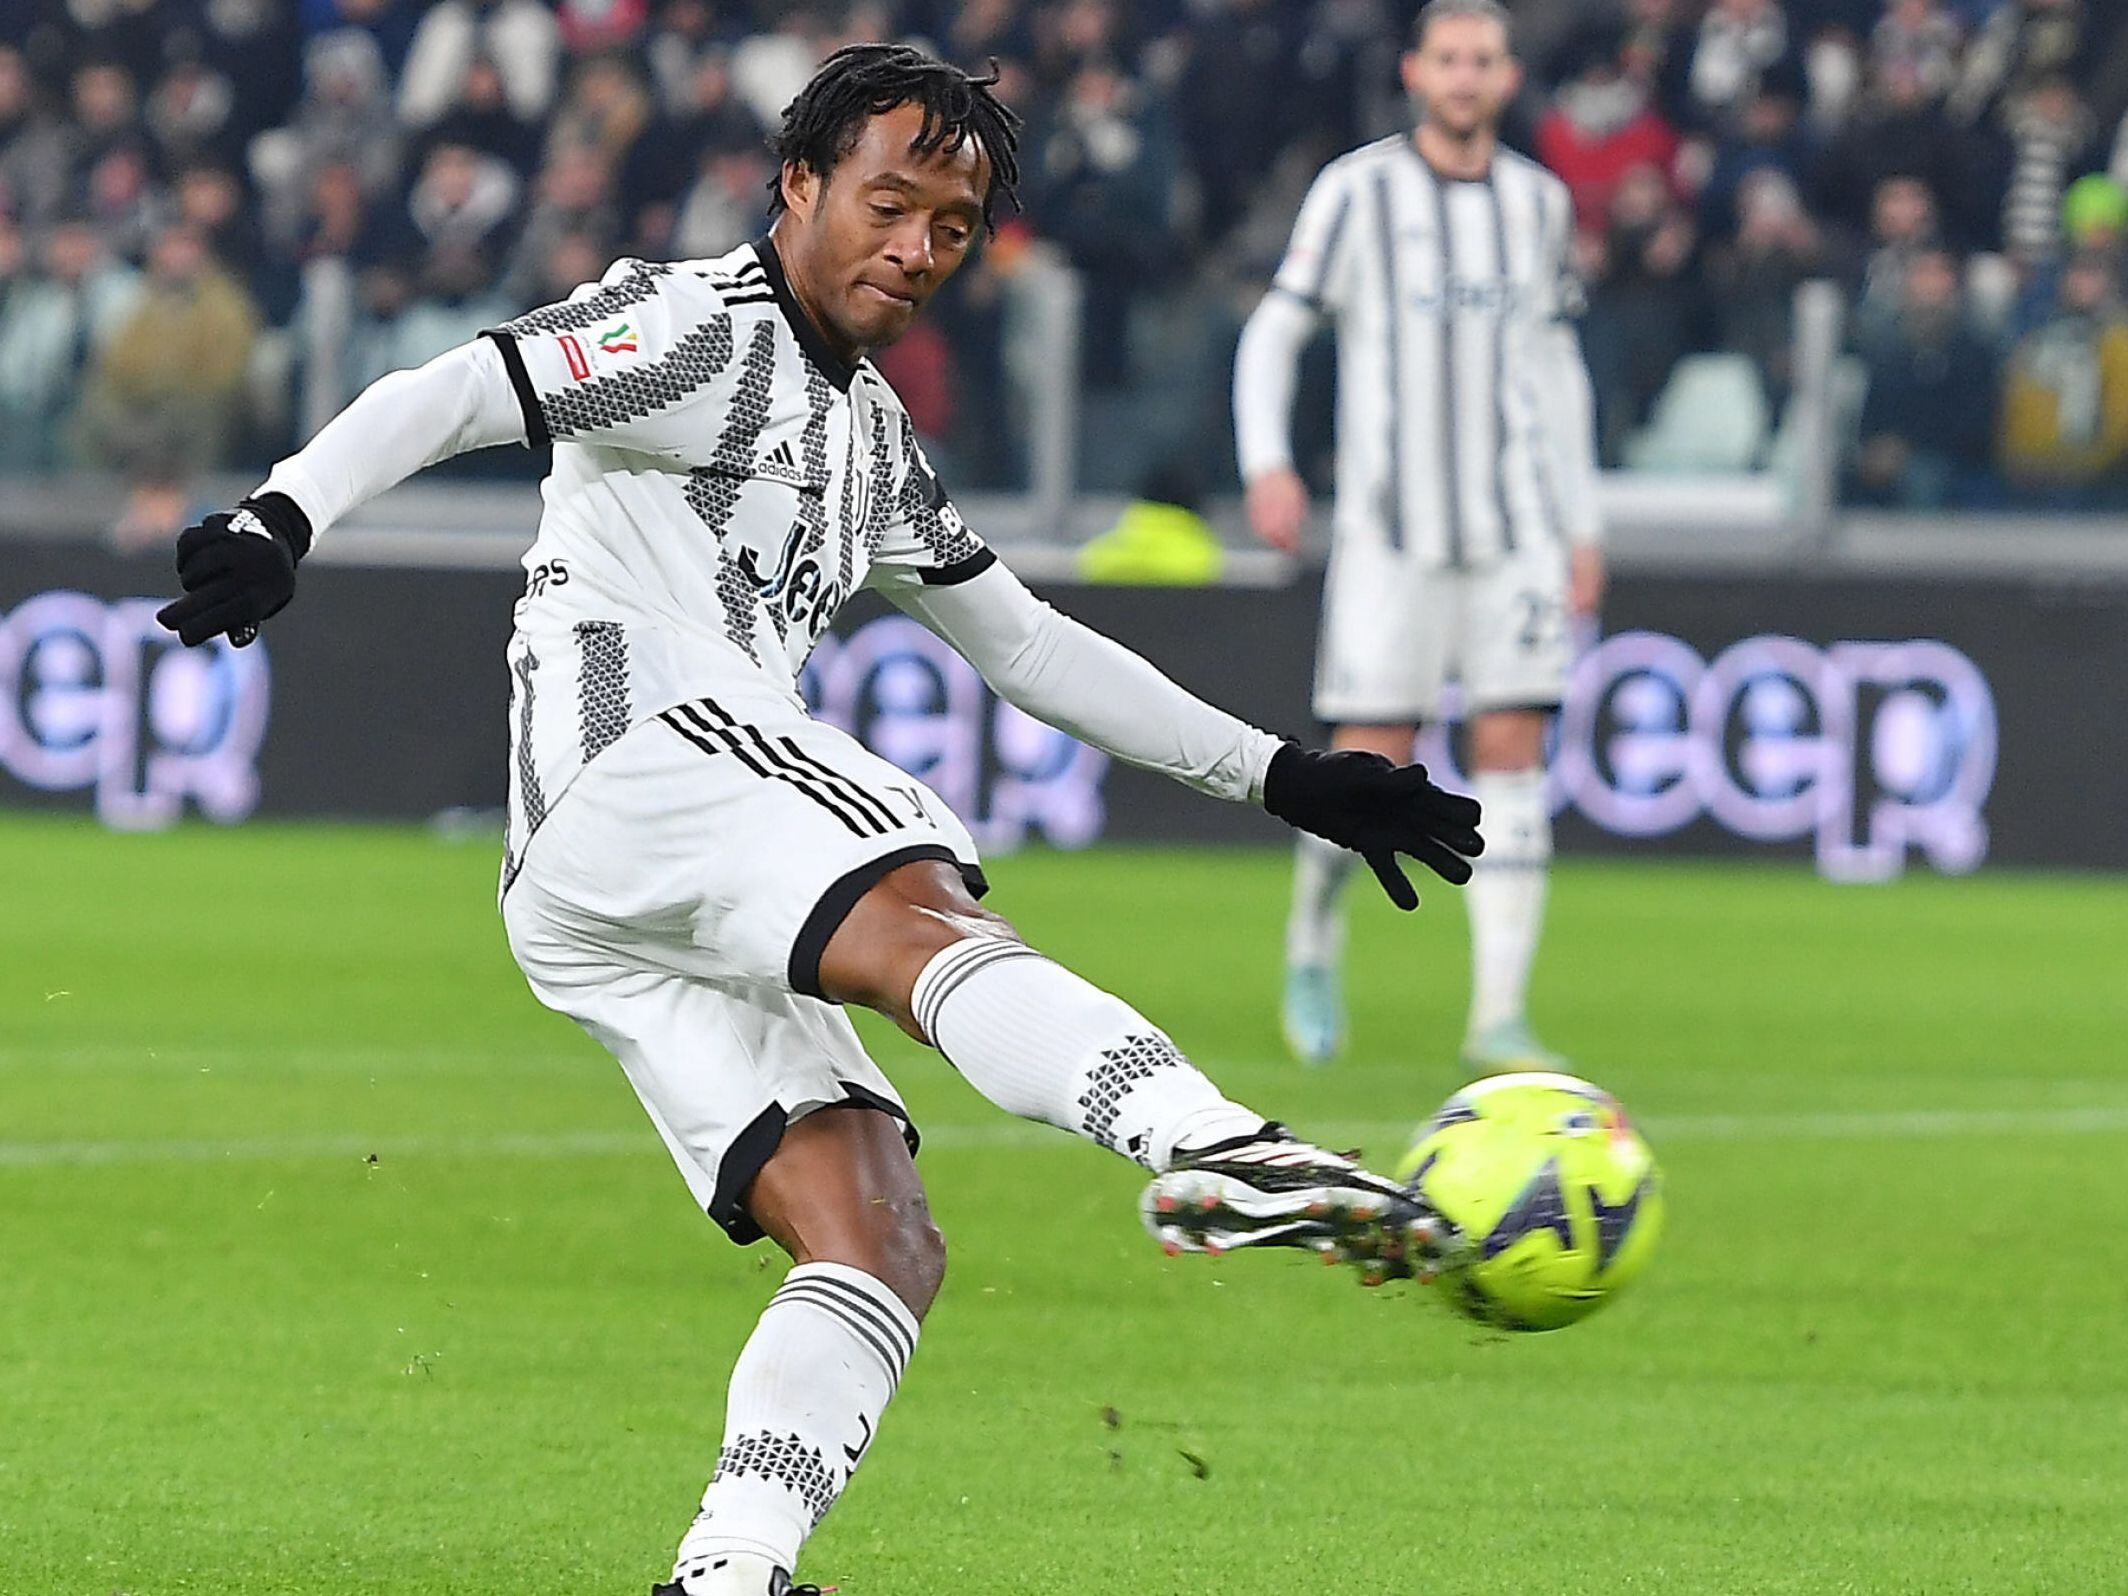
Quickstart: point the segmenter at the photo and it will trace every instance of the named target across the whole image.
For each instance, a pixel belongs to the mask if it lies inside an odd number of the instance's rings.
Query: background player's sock
[[[934,956],[914,983],[911,1009],[923,1031],[978,1092],[1009,1112],[1086,1136],[1157,1171],[1166,1168],[1176,1149],[1259,1132],[1265,1118],[1227,1100],[1162,1032],[1128,1005],[1017,941],[982,937],[957,943]]]
[[[722,1451],[696,1520],[681,1544],[673,1578],[688,1587],[694,1581],[714,1589],[709,1572],[720,1557],[734,1552],[759,1556],[787,1571],[795,1568],[800,1547],[855,1472],[916,1345],[919,1322],[886,1285],[864,1271],[832,1262],[794,1266],[762,1315],[734,1369],[729,1388]]]
[[[1348,850],[1304,832],[1296,838],[1292,897],[1286,934],[1286,965],[1335,969],[1342,954],[1344,926],[1340,897],[1357,857]]]
[[[1475,863],[1473,878],[1464,891],[1472,937],[1473,990],[1468,1030],[1472,1038],[1523,1016],[1528,978],[1542,927],[1552,840],[1542,769],[1511,772],[1479,772],[1472,778],[1472,794],[1482,806],[1486,851]]]

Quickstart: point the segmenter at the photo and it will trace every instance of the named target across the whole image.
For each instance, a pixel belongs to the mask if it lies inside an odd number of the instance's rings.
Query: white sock
[[[1472,793],[1482,807],[1486,851],[1475,862],[1473,878],[1464,891],[1472,938],[1472,995],[1468,1031],[1473,1037],[1503,1022],[1520,1019],[1524,1013],[1528,978],[1541,931],[1552,848],[1551,826],[1541,769],[1511,772],[1479,772],[1472,778]]]
[[[1088,1137],[1156,1171],[1167,1168],[1177,1149],[1259,1131],[1264,1117],[1231,1102],[1159,1030],[1123,1001],[1099,989],[1019,941],[979,937],[959,942],[933,956],[914,984],[911,1007],[921,1029],[978,1092],[1006,1111]]]
[[[717,1564],[726,1557],[759,1557],[787,1572],[795,1569],[802,1544],[843,1489],[867,1449],[917,1343],[918,1321],[886,1285],[863,1271],[833,1262],[794,1266],[764,1312],[734,1368],[729,1387],[722,1450],[698,1515],[680,1547],[673,1577],[691,1592],[718,1590]]]
[[[1296,838],[1291,906],[1286,931],[1286,965],[1335,968],[1341,959],[1344,937],[1344,919],[1339,898],[1358,856],[1348,850],[1304,832]]]

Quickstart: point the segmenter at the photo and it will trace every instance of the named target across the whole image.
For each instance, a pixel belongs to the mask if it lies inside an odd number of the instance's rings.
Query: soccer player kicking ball
[[[511,794],[500,903],[512,949],[534,992],[616,1054],[699,1204],[739,1242],[771,1237],[794,1261],[732,1371],[721,1456],[662,1596],[761,1596],[788,1591],[801,1546],[857,1468],[909,1363],[944,1270],[944,1249],[912,1160],[918,1132],[840,1006],[869,1006],[940,1051],[994,1104],[1099,1142],[1153,1170],[1146,1221],[1172,1250],[1298,1244],[1409,1275],[1434,1265],[1453,1237],[1410,1193],[1230,1102],[1151,1021],[1040,954],[977,900],[985,886],[970,837],[935,793],[807,713],[794,683],[810,647],[860,584],[880,589],[968,657],[1007,701],[1114,754],[1359,850],[1407,909],[1417,902],[1394,857],[1405,852],[1459,883],[1478,849],[1477,806],[1378,756],[1304,752],[1194,699],[1141,659],[1038,602],[963,523],[926,464],[903,407],[864,356],[896,338],[963,259],[1016,179],[1016,119],[981,81],[904,47],[861,45],[834,54],[785,113],[768,236],[712,261],[616,264],[599,283],[370,388],[237,508],[185,531],[177,549],[184,594],[160,616],[189,645],[225,634],[240,643],[291,599],[296,564],[334,520],[425,464],[506,441],[554,448],[511,648]]]
[[[1493,0],[1429,0],[1402,69],[1420,117],[1415,132],[1379,140],[1329,163],[1306,196],[1272,289],[1248,321],[1237,355],[1234,402],[1249,514],[1260,537],[1291,550],[1309,508],[1287,436],[1298,357],[1322,316],[1338,324],[1337,495],[1315,690],[1315,712],[1334,726],[1333,747],[1408,758],[1416,723],[1439,716],[1445,678],[1459,677],[1469,718],[1473,788],[1487,815],[1488,853],[1467,893],[1474,981],[1462,1059],[1481,1072],[1564,1066],[1526,1025],[1524,995],[1540,932],[1552,844],[1543,768],[1545,718],[1562,700],[1570,657],[1567,618],[1592,616],[1603,591],[1590,386],[1571,319],[1580,311],[1569,192],[1553,174],[1498,145],[1498,119],[1519,85],[1504,8]],[[1297,847],[1282,1014],[1289,1043],[1302,1062],[1326,1063],[1342,1046],[1340,894],[1352,857],[1309,828]]]

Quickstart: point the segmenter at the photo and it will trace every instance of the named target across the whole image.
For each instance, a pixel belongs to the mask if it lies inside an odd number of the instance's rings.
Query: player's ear
[[[1408,94],[1416,96],[1420,89],[1421,63],[1421,52],[1415,48],[1403,53],[1400,58],[1400,73],[1402,84]]]
[[[803,220],[810,220],[820,187],[820,178],[810,167],[801,161],[792,160],[784,162],[781,173],[781,190],[786,206]]]

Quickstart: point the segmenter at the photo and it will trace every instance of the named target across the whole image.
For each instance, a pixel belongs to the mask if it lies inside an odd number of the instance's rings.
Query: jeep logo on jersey
[[[634,353],[639,351],[639,340],[635,330],[630,322],[624,320],[615,323],[598,334],[598,348],[607,354]]]

